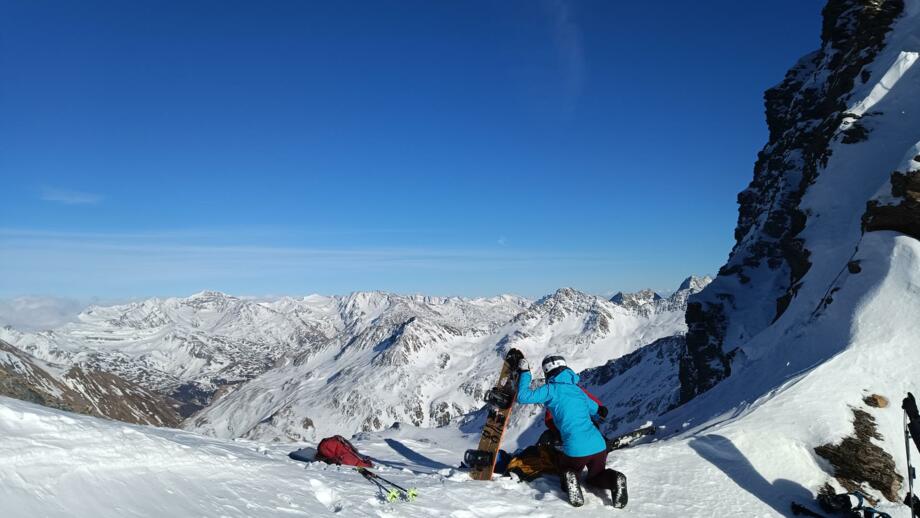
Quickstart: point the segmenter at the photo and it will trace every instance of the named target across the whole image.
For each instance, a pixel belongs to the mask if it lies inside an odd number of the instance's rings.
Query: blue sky
[[[0,168],[5,192],[0,207],[0,297],[33,294],[75,297],[130,297],[189,294],[207,288],[248,295],[334,293],[373,289],[475,296],[511,292],[534,297],[566,285],[594,293],[645,288],[670,289],[691,273],[714,273],[731,251],[737,193],[749,182],[756,153],[767,140],[761,96],[799,57],[818,47],[822,1],[814,0],[671,2],[554,1],[204,2],[59,2],[2,0],[0,10]]]

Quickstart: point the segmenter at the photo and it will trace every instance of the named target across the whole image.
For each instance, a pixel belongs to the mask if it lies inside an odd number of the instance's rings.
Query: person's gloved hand
[[[608,408],[605,406],[600,406],[597,413],[600,418],[602,419],[606,419],[609,412]]]
[[[527,358],[522,358],[519,362],[518,364],[518,368],[519,372],[530,371],[529,362],[525,359]]]
[[[906,413],[912,422],[916,420],[920,420],[920,411],[919,413],[916,401],[912,393],[908,392],[907,397],[904,398],[902,402],[902,408]]]

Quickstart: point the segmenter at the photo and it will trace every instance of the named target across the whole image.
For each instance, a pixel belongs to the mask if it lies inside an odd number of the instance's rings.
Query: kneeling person
[[[516,402],[524,404],[544,404],[551,413],[562,439],[562,453],[558,464],[564,488],[568,493],[570,502],[576,506],[584,504],[577,477],[586,467],[588,471],[586,482],[590,485],[610,490],[615,507],[625,507],[628,498],[625,475],[606,467],[607,448],[605,440],[592,421],[592,417],[597,416],[600,406],[585,394],[577,384],[579,376],[568,368],[562,356],[548,356],[543,361],[543,368],[546,378],[545,384],[535,389],[530,388],[532,377],[527,360],[522,358],[519,365],[520,377]]]

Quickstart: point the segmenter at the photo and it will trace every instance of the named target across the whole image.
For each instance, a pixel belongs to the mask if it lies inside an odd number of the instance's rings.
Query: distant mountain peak
[[[610,302],[646,317],[657,313],[675,311],[683,311],[686,307],[687,297],[700,291],[711,282],[711,278],[707,276],[690,276],[682,282],[679,289],[666,298],[651,289],[646,289],[631,293],[619,292],[611,298]]]
[[[593,296],[570,287],[564,287],[558,289],[553,293],[537,301],[537,304],[553,301],[557,302],[562,301],[579,301],[596,298]]]
[[[684,280],[680,285],[679,290],[687,290],[700,291],[713,281],[713,278],[707,275],[701,276],[696,276],[692,275]]]
[[[621,291],[614,295],[610,300],[610,301],[620,305],[626,304],[630,302],[634,302],[640,304],[646,304],[655,302],[663,298],[656,292],[650,289],[646,289],[633,293],[625,293]]]
[[[195,306],[206,305],[223,305],[229,303],[234,303],[242,300],[238,298],[219,291],[205,290],[192,295],[186,298],[177,300],[178,304]]]
[[[233,298],[237,298],[219,291],[213,290],[203,290],[188,297],[186,300],[199,299],[216,299]]]

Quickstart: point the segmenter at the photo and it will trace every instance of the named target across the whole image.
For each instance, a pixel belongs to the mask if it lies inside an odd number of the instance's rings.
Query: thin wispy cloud
[[[43,188],[39,197],[44,201],[58,203],[69,205],[92,205],[100,203],[105,198],[101,195],[87,192],[55,188]]]
[[[314,265],[341,268],[354,266],[364,268],[385,263],[395,263],[435,267],[455,267],[455,262],[490,263],[512,263],[534,259],[545,260],[593,260],[601,257],[581,254],[494,251],[487,248],[433,248],[406,246],[357,247],[332,247],[280,246],[252,244],[192,244],[180,239],[170,240],[165,238],[169,233],[160,234],[161,239],[154,243],[149,243],[146,234],[119,234],[50,232],[0,228],[0,248],[8,258],[32,253],[53,256],[60,254],[91,257],[98,254],[100,261],[120,257],[135,260],[128,264],[140,264],[152,261],[168,261],[175,259],[191,267],[196,259],[206,259],[209,268],[215,268],[222,264],[244,262],[262,263],[274,267],[294,266],[301,267],[309,261]]]
[[[584,89],[587,73],[587,62],[583,46],[582,32],[575,19],[570,3],[564,0],[545,0],[543,4],[553,25],[553,35],[563,77],[564,94],[563,99],[563,110],[569,117],[573,114]]]
[[[482,248],[403,246],[284,246],[254,242],[232,242],[210,243],[185,239],[179,231],[173,239],[166,230],[153,242],[144,234],[73,233],[0,228],[0,296],[31,292],[117,295],[155,293],[191,293],[205,286],[217,288],[244,284],[258,286],[261,292],[276,290],[306,291],[313,288],[293,289],[297,286],[324,285],[333,281],[335,286],[349,286],[345,290],[372,288],[383,282],[410,284],[422,278],[444,279],[460,273],[475,278],[489,275],[503,277],[510,272],[546,268],[568,271],[575,265],[593,264],[613,267],[610,256],[576,253],[549,253],[492,246]]]
[[[435,229],[387,228],[325,228],[305,229],[279,225],[234,225],[232,226],[200,227],[191,227],[180,229],[141,230],[126,232],[84,232],[45,230],[9,227],[0,227],[0,237],[7,238],[17,237],[35,239],[89,240],[96,242],[184,242],[221,241],[230,240],[237,242],[244,240],[275,238],[319,238],[331,236],[402,235],[436,234],[441,232]]]

